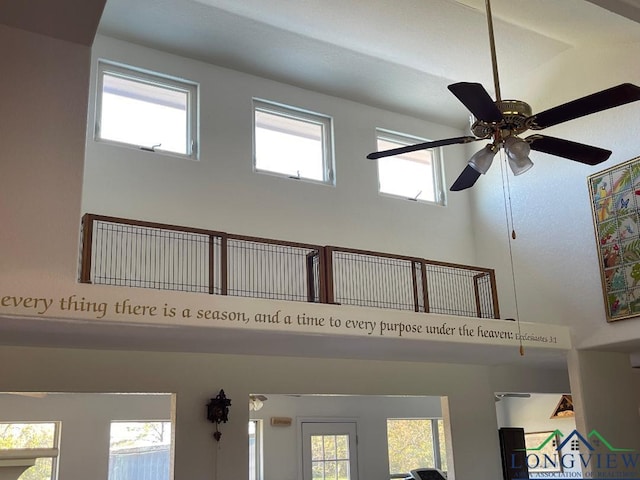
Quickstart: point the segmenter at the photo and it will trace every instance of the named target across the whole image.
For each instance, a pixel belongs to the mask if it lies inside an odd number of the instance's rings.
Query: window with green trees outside
[[[446,452],[444,434],[444,425],[442,419],[429,419],[411,418],[409,419],[387,419],[387,434],[390,478],[403,478],[408,475],[411,470],[419,468],[438,468],[446,472]]]
[[[16,423],[2,422],[0,425],[0,450],[13,449],[40,448],[58,448],[58,440],[59,422],[32,422]],[[20,480],[55,480],[57,467],[55,458],[38,458],[35,465],[26,470],[20,477]]]

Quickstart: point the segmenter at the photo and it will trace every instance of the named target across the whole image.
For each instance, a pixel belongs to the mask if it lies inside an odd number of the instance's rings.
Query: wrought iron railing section
[[[332,278],[328,279],[335,303],[353,305],[416,311],[424,311],[424,292],[422,288],[417,288],[417,282],[421,282],[421,276],[417,271],[416,262],[412,259],[350,249],[341,249],[337,247],[329,247],[332,259]]]
[[[209,263],[209,235],[109,222],[96,221],[94,225],[92,253],[92,282],[98,284],[116,285],[209,293],[207,267]]]
[[[317,257],[321,247],[310,245],[287,243],[270,240],[228,235],[226,245],[226,266],[227,280],[226,295],[242,296],[280,300],[320,302],[320,270],[310,263],[310,258]]]
[[[329,295],[335,303],[464,316],[476,316],[486,318],[498,318],[497,299],[494,294],[493,271],[489,269],[430,261],[418,258],[401,256],[336,247],[326,247],[331,266],[332,275],[327,278]]]
[[[83,218],[83,236],[80,272],[80,282],[294,301],[352,305],[498,319],[499,314],[494,271],[490,269],[431,261],[425,259],[359,250],[298,243],[237,235],[214,231],[87,214]]]

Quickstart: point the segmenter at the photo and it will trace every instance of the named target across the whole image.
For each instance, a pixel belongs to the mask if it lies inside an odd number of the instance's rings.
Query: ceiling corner
[[[8,2],[0,2],[0,23],[16,28],[47,36],[88,46],[92,45],[105,4],[107,0],[58,0],[54,2],[50,0],[23,0]]]
[[[589,2],[633,21],[640,23],[640,0],[586,0]]]

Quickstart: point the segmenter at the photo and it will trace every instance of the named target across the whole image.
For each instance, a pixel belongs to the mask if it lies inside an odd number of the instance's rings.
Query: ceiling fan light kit
[[[259,411],[264,405],[264,403],[267,399],[267,397],[263,395],[255,395],[251,394],[249,397],[249,410],[252,411]]]
[[[504,143],[504,147],[509,163],[509,165],[514,175],[517,176],[527,171],[533,167],[533,162],[530,160],[529,155],[531,149],[529,144],[524,140],[514,136],[513,136],[506,139]]]
[[[489,169],[498,150],[495,144],[488,144],[481,150],[475,153],[470,159],[468,164],[478,172],[484,175]]]
[[[538,134],[531,135],[523,139],[518,136],[528,130],[539,130],[588,115],[640,100],[640,87],[626,83],[586,96],[535,114],[527,103],[519,100],[501,100],[490,0],[485,0],[496,99],[495,102],[480,83],[458,82],[447,87],[472,114],[471,136],[459,137],[422,143],[369,154],[366,158],[373,159],[397,155],[423,149],[435,148],[448,145],[468,143],[481,140],[492,140],[490,144],[474,154],[469,161],[467,166],[449,189],[455,192],[472,187],[481,175],[486,173],[499,149],[504,148],[513,175],[520,175],[533,167],[533,163],[529,157],[530,149],[589,165],[595,165],[606,161],[613,152],[601,148]]]

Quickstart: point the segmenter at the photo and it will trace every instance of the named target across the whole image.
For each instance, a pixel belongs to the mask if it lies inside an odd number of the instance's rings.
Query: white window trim
[[[434,188],[435,196],[439,197],[434,201],[417,198],[412,198],[380,191],[379,169],[377,169],[378,181],[378,191],[379,195],[393,198],[413,201],[430,205],[446,206],[447,202],[446,190],[444,180],[444,170],[442,158],[442,148],[439,147],[430,149],[432,155],[432,164],[434,175]],[[431,140],[409,134],[403,133],[382,128],[376,128],[375,133],[375,144],[380,139],[397,143],[401,145],[410,145],[432,141]]]
[[[264,477],[263,464],[263,419],[250,419],[249,421],[255,423],[255,457],[256,455],[255,464],[255,478],[258,480],[262,480]]]
[[[252,159],[254,172],[272,175],[284,178],[289,178],[317,184],[335,186],[334,140],[333,120],[330,116],[318,113],[292,106],[254,97],[252,111],[252,150]],[[256,130],[255,111],[259,111],[295,120],[304,121],[322,126],[322,130],[323,134],[322,143],[323,180],[317,180],[309,178],[293,176],[269,170],[256,168],[256,143],[255,134]]]
[[[434,467],[442,471],[447,471],[447,465],[442,466],[442,460],[440,452],[441,448],[438,427],[438,422],[444,419],[440,417],[393,417],[386,420],[430,420],[431,424],[432,447],[433,449]],[[394,474],[389,471],[390,478],[405,478],[411,472],[401,472]],[[387,444],[387,453],[389,448]]]
[[[97,67],[97,81],[95,109],[94,141],[131,148],[148,152],[197,160],[199,159],[199,85],[192,81],[119,63],[104,59],[99,59]],[[188,109],[186,138],[188,150],[187,154],[152,148],[148,145],[138,145],[107,139],[100,138],[100,121],[102,117],[102,106],[103,78],[105,73],[170,89],[186,92]]]
[[[62,422],[54,420],[41,420],[33,421],[27,420],[11,421],[1,420],[0,424],[54,424],[53,447],[38,448],[37,450],[50,451],[55,454],[38,458],[51,458],[52,461],[51,466],[51,476],[50,480],[58,480],[58,468],[60,453],[60,433]]]

